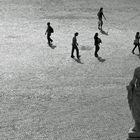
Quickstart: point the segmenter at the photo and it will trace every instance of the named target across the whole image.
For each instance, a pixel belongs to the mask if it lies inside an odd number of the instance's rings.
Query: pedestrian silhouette
[[[95,57],[97,57],[98,59],[99,55],[98,57],[98,52],[100,48],[99,46],[101,42],[102,43],[101,39],[99,38],[98,37],[98,33],[95,33],[94,40],[95,50],[95,54],[94,52]]]
[[[100,8],[99,12],[97,13],[98,19],[98,29],[102,31],[103,21],[102,17],[104,17],[105,21],[106,20],[106,16],[105,18],[103,11],[103,8]]]
[[[77,59],[80,59],[79,50],[78,48],[77,37],[79,34],[77,31],[74,35],[73,39],[72,40],[72,46],[71,57],[74,58],[75,57],[73,53],[74,53],[74,49],[75,51],[76,49]]]
[[[53,41],[51,38],[51,34],[55,32],[54,31],[52,27],[50,26],[50,22],[48,22],[47,25],[48,26],[46,31],[45,34],[46,35],[47,34],[48,45],[51,46]]]
[[[137,46],[138,47],[139,53],[140,56],[140,41],[139,43],[140,35],[138,31],[135,36],[134,45],[134,47],[132,51],[133,55],[135,50]]]

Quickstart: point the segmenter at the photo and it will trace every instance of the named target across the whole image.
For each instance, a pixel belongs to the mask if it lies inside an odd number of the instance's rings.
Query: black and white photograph
[[[0,0],[0,140],[140,140],[140,0]]]

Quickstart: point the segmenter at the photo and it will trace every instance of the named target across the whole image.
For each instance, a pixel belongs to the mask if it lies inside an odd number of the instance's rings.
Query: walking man
[[[50,44],[54,41],[51,39],[51,35],[54,31],[52,27],[50,26],[50,22],[48,22],[47,25],[48,26],[46,31],[45,34],[46,35],[47,34],[48,45],[51,46],[53,44]]]
[[[140,37],[140,33],[138,31],[135,36],[134,45],[135,45],[132,51],[133,55],[136,48],[137,47],[138,47],[139,53],[140,56],[140,41],[139,43]]]
[[[106,16],[105,18],[103,11],[103,7],[102,9],[101,7],[97,15],[98,17],[98,29],[102,31],[103,21],[102,17],[104,17],[105,21],[106,20]]]
[[[80,58],[78,46],[77,39],[77,37],[79,34],[77,31],[74,35],[74,36],[72,40],[72,46],[71,57],[74,58],[76,56],[73,55],[74,51],[75,49],[77,54],[77,59],[79,59]]]
[[[101,42],[102,43],[101,39],[99,38],[98,37],[98,33],[95,33],[94,40],[95,50],[95,54],[94,52],[95,57],[97,57],[98,59],[99,55],[98,57],[98,52],[100,48],[99,46]]]

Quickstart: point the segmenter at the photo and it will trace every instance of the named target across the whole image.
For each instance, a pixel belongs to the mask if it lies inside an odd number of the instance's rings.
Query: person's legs
[[[99,46],[97,45],[95,45],[95,55],[94,53],[95,57],[98,57]]]
[[[95,57],[98,57],[97,52],[97,47],[95,45],[95,54],[94,52]]]
[[[102,18],[101,20],[101,24],[100,22],[101,26],[101,30],[102,30],[103,22]]]
[[[100,31],[100,20],[98,20],[98,28]]]
[[[50,38],[50,34],[47,34],[48,45],[50,46],[51,45]]]
[[[99,19],[98,24],[98,29],[101,30],[102,30],[103,22],[103,20],[101,19]]]
[[[49,46],[52,44],[50,43],[54,41],[50,38],[51,34],[47,34],[47,37]]]
[[[134,52],[137,46],[137,45],[136,43],[132,51],[133,55],[134,53]]]
[[[77,54],[77,58],[79,59],[80,58],[79,51],[78,47],[77,46],[75,47]]]
[[[73,52],[74,54],[74,49],[75,49],[74,45],[72,45],[71,57],[73,58],[74,57]]]
[[[140,44],[138,44],[139,56],[140,54]]]
[[[54,42],[53,41],[51,38],[51,34],[49,40],[50,38],[50,42]]]

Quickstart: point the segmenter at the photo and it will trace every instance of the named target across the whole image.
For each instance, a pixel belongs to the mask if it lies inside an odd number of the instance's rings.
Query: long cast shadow
[[[52,44],[48,46],[51,48],[54,49],[56,48],[56,46]]]
[[[57,48],[56,47],[56,46],[52,44],[49,46],[53,49]]]
[[[81,62],[81,60],[76,58],[73,58],[76,62],[80,64],[84,64],[85,63]]]
[[[107,60],[101,57],[97,57],[97,58],[99,61],[100,62],[105,62]]]
[[[108,32],[104,31],[105,30],[100,30],[101,33],[108,36],[109,35]]]
[[[85,50],[89,51],[93,49],[93,47],[89,46],[85,46],[81,45],[80,48],[80,50],[86,51]]]

